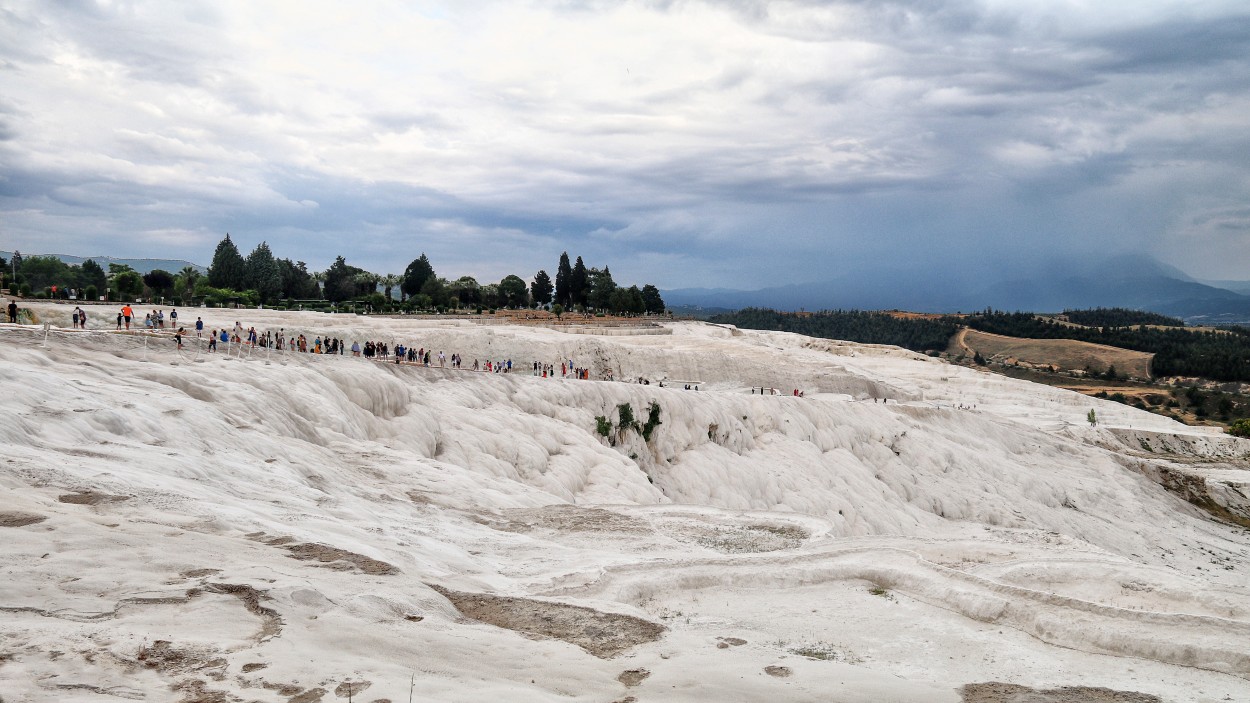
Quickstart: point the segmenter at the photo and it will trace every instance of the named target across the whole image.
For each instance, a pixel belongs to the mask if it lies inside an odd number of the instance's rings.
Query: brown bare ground
[[[618,681],[627,687],[634,687],[640,684],[651,675],[650,671],[644,668],[630,669],[622,672],[617,678]]]
[[[268,596],[251,586],[244,584],[231,584],[217,583],[209,585],[209,590],[218,593],[233,595],[241,600],[248,612],[261,618],[262,626],[257,638],[262,641],[274,637],[282,632],[282,621],[276,610],[261,605],[260,601]]]
[[[80,491],[75,493],[62,495],[58,497],[59,502],[68,504],[87,505],[96,505],[120,502],[128,500],[129,496],[112,495],[89,491]]]
[[[1149,379],[1152,354],[1073,340],[1058,340],[1019,338],[987,333],[963,328],[955,336],[947,352],[972,356],[976,351],[992,361],[1003,362],[1018,361],[1022,365],[1044,368],[1052,365],[1061,370],[1083,370],[1087,368],[1103,374],[1110,366],[1115,366],[1118,375]]]
[[[273,536],[261,531],[245,534],[248,539],[287,550],[293,558],[304,561],[314,561],[328,568],[340,570],[358,570],[366,574],[379,575],[393,575],[401,572],[391,564],[332,546],[316,543],[295,543],[294,538],[283,536]]]
[[[316,561],[334,568],[344,568],[349,569],[354,567],[364,573],[374,575],[392,575],[400,573],[396,567],[387,563],[345,550],[326,545],[313,543],[298,543],[284,546],[293,558],[308,561]]]
[[[169,640],[157,640],[149,647],[145,647],[139,652],[137,659],[144,667],[157,670],[165,674],[173,675],[202,672],[208,670],[224,670],[228,662],[215,648],[189,646],[185,648],[176,647]]]
[[[459,592],[437,586],[430,586],[453,604],[461,614],[478,621],[527,634],[558,639],[578,646],[595,656],[606,660],[639,644],[658,640],[666,629],[661,625],[629,615],[607,613],[584,607],[522,598],[498,596],[488,594]]]
[[[1020,685],[996,682],[966,684],[961,690],[963,703],[1162,703],[1162,699],[1153,695],[1095,687],[1064,687],[1053,689],[1035,689]]]
[[[516,509],[505,511],[505,515],[509,518],[509,523],[502,529],[518,532],[526,532],[538,529],[549,529],[565,533],[581,532],[604,533],[640,533],[650,531],[650,527],[644,520],[600,508],[586,508],[570,505],[551,505],[537,508]]]
[[[0,527],[21,527],[42,522],[47,519],[46,516],[30,513],[11,511],[0,511]]]

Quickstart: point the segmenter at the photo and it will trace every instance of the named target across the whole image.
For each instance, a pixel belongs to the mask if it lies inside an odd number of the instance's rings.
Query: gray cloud
[[[320,267],[342,252],[359,265],[394,271],[425,250],[442,272],[495,278],[551,267],[562,249],[611,265],[618,278],[666,285],[753,286],[826,277],[842,267],[881,263],[991,271],[1039,257],[1109,249],[1155,253],[1212,279],[1239,276],[1225,251],[1249,249],[1243,199],[1250,176],[1243,116],[1250,107],[1250,16],[1235,3],[1202,3],[1191,8],[1061,8],[1046,3],[986,4],[970,0],[567,2],[545,9],[510,1],[449,3],[424,14],[413,7],[255,6],[250,3],[83,2],[18,2],[0,11],[0,212],[6,223],[0,247],[152,255],[145,245],[203,263],[222,232]]]

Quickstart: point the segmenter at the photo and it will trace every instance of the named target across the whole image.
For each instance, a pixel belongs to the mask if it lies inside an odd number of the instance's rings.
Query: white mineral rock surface
[[[533,701],[959,701],[963,684],[998,680],[1038,688],[1098,686],[1185,701],[1250,701],[1250,530],[1223,521],[1160,484],[1162,475],[1189,477],[1235,513],[1244,507],[1250,444],[1121,405],[945,363],[898,349],[677,321],[642,334],[574,334],[545,327],[263,311],[183,309],[182,324],[227,325],[418,346],[474,359],[513,360],[510,375],[416,367],[343,356],[200,350],[194,335],[182,352],[166,336],[116,335],[110,308],[94,307],[87,332],[0,324],[0,701],[29,701]],[[534,377],[531,362],[570,360],[616,382]],[[646,441],[638,428],[619,428],[619,406],[627,403],[640,426],[655,403],[660,421]],[[33,305],[40,318],[69,328],[67,306]],[[597,432],[596,415],[614,422],[607,438]]]

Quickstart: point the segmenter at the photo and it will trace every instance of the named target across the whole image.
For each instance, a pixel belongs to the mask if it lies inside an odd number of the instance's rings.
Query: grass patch
[[[612,423],[604,416],[600,415],[595,417],[597,433],[604,437],[609,437],[612,431]]]

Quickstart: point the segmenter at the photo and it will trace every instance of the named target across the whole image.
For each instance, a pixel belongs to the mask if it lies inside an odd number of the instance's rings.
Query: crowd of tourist
[[[444,351],[371,340],[361,343],[355,340],[348,346],[341,338],[317,335],[311,339],[303,333],[288,334],[284,329],[259,331],[253,326],[246,328],[237,320],[232,328],[211,329],[204,352],[211,353],[233,349],[258,348],[280,352],[337,355],[345,355],[349,350],[354,357],[413,365],[493,373],[513,373],[513,359],[474,359],[468,369],[464,369],[464,359],[458,352],[447,356]],[[562,359],[557,363],[535,360],[529,364],[530,374],[535,377],[592,380],[591,368],[574,365],[574,359]],[[158,331],[166,328],[166,316],[162,310],[157,309],[145,315],[144,330]],[[173,337],[178,350],[184,348],[185,327],[177,327],[178,313],[173,308],[168,315],[169,327],[175,329]],[[117,314],[117,330],[128,330],[135,315],[130,305],[124,305]],[[71,314],[71,323],[75,329],[87,329],[87,313],[77,306]],[[17,322],[17,305],[11,301],[6,310],[9,322]],[[194,328],[197,339],[203,339],[205,327],[202,318],[197,317]],[[599,373],[599,380],[614,381],[611,369]],[[775,388],[754,387],[762,394],[779,394]],[[685,384],[684,390],[698,390],[698,384]],[[792,394],[802,398],[803,392],[795,388]],[[636,382],[649,385],[650,381],[640,377]]]

